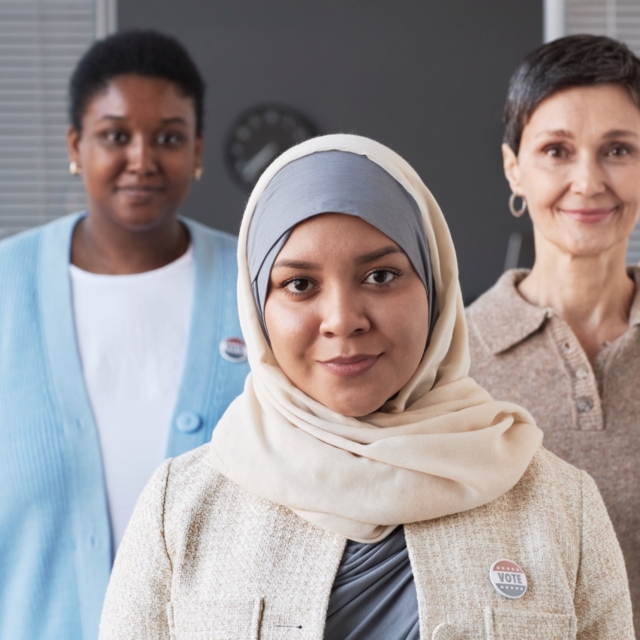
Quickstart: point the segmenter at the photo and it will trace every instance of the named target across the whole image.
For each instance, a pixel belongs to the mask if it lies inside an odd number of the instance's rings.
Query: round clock
[[[241,114],[234,123],[227,137],[224,150],[226,164],[233,178],[240,186],[249,191],[253,188],[265,168],[278,156],[292,146],[318,134],[309,120],[293,109],[279,105],[262,105],[250,109]]]

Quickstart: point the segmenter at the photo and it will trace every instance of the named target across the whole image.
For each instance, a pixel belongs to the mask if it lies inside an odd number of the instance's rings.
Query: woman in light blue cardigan
[[[236,312],[236,238],[178,217],[178,207],[187,195],[191,181],[201,175],[203,82],[187,53],[173,40],[152,32],[129,32],[96,43],[79,63],[71,83],[70,171],[82,174],[88,197],[88,213],[69,216],[0,243],[0,599],[0,639],[95,640],[99,617],[118,539],[132,499],[127,473],[140,475],[136,460],[152,464],[154,455],[176,456],[208,441],[221,414],[242,389],[248,369]],[[174,317],[163,334],[163,322],[145,315],[138,319],[131,291],[145,291],[146,282],[157,289],[154,300]],[[166,424],[144,424],[145,412],[153,416],[169,401]],[[113,373],[123,359],[134,363],[120,381]],[[173,326],[184,325],[183,347],[173,345]],[[107,335],[116,344],[120,330],[122,348],[110,349],[99,343]],[[105,311],[119,315],[125,331],[115,327]],[[149,332],[135,330],[135,322],[150,322]],[[134,464],[123,470],[117,452]],[[116,304],[106,303],[102,291],[115,295]],[[111,431],[115,416],[125,429]],[[148,391],[150,377],[160,386]],[[129,298],[117,299],[129,286]],[[105,390],[117,391],[112,399]],[[145,406],[146,397],[157,398]]]

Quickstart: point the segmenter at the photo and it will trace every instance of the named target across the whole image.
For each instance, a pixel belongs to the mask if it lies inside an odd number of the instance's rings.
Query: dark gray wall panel
[[[125,0],[118,7],[120,28],[151,27],[176,35],[192,52],[208,83],[205,172],[202,182],[195,186],[183,212],[217,228],[236,233],[247,196],[231,179],[222,162],[222,142],[237,113],[256,103],[273,102],[289,104],[308,116],[322,133],[351,132],[369,136],[389,145],[413,164],[437,198],[449,222],[457,248],[465,297],[473,298],[490,286],[502,271],[510,231],[528,229],[528,222],[513,219],[507,209],[508,189],[501,170],[501,111],[508,78],[521,58],[542,41],[542,1],[504,0],[391,0],[272,0],[263,3],[244,0]]]

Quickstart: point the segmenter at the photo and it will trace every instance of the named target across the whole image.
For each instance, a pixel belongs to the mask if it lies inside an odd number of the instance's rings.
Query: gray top
[[[429,301],[430,327],[429,336],[437,317],[437,305],[428,243],[419,208],[416,202],[400,183],[381,167],[364,156],[342,151],[325,151],[308,155],[289,163],[278,172],[266,187],[255,208],[248,234],[248,263],[254,296],[265,336],[264,311],[271,268],[278,254],[288,239],[294,227],[309,218],[324,213],[341,213],[361,218],[389,237],[404,251],[427,290]]]
[[[419,620],[417,594],[403,529],[401,525],[390,535],[379,543],[369,544],[348,541],[331,593],[324,636],[324,640],[419,640]]]

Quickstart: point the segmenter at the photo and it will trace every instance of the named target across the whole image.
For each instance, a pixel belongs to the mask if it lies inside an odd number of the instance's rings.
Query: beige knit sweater
[[[552,309],[538,307],[527,302],[518,294],[517,285],[529,271],[515,270],[506,272],[493,287],[467,309],[471,358],[471,374],[495,399],[511,401],[529,410],[544,433],[544,446],[561,458],[590,474],[601,492],[620,542],[628,572],[637,634],[640,639],[640,267],[629,267],[629,275],[636,281],[636,292],[630,311],[629,330],[617,340],[604,345],[594,362],[590,362],[570,326]]]
[[[322,640],[331,587],[347,541],[304,521],[289,510],[249,494],[210,467],[207,445],[161,465],[141,496],[117,556],[103,612],[99,640]],[[541,449],[516,488],[489,504],[468,512],[405,526],[406,539],[418,595],[421,638],[437,640],[473,639],[510,640],[631,640],[633,636],[629,595],[621,553],[599,493],[590,477]],[[488,576],[491,564],[502,557],[514,561],[524,570],[529,582],[528,592],[518,600],[505,599],[494,590]]]

